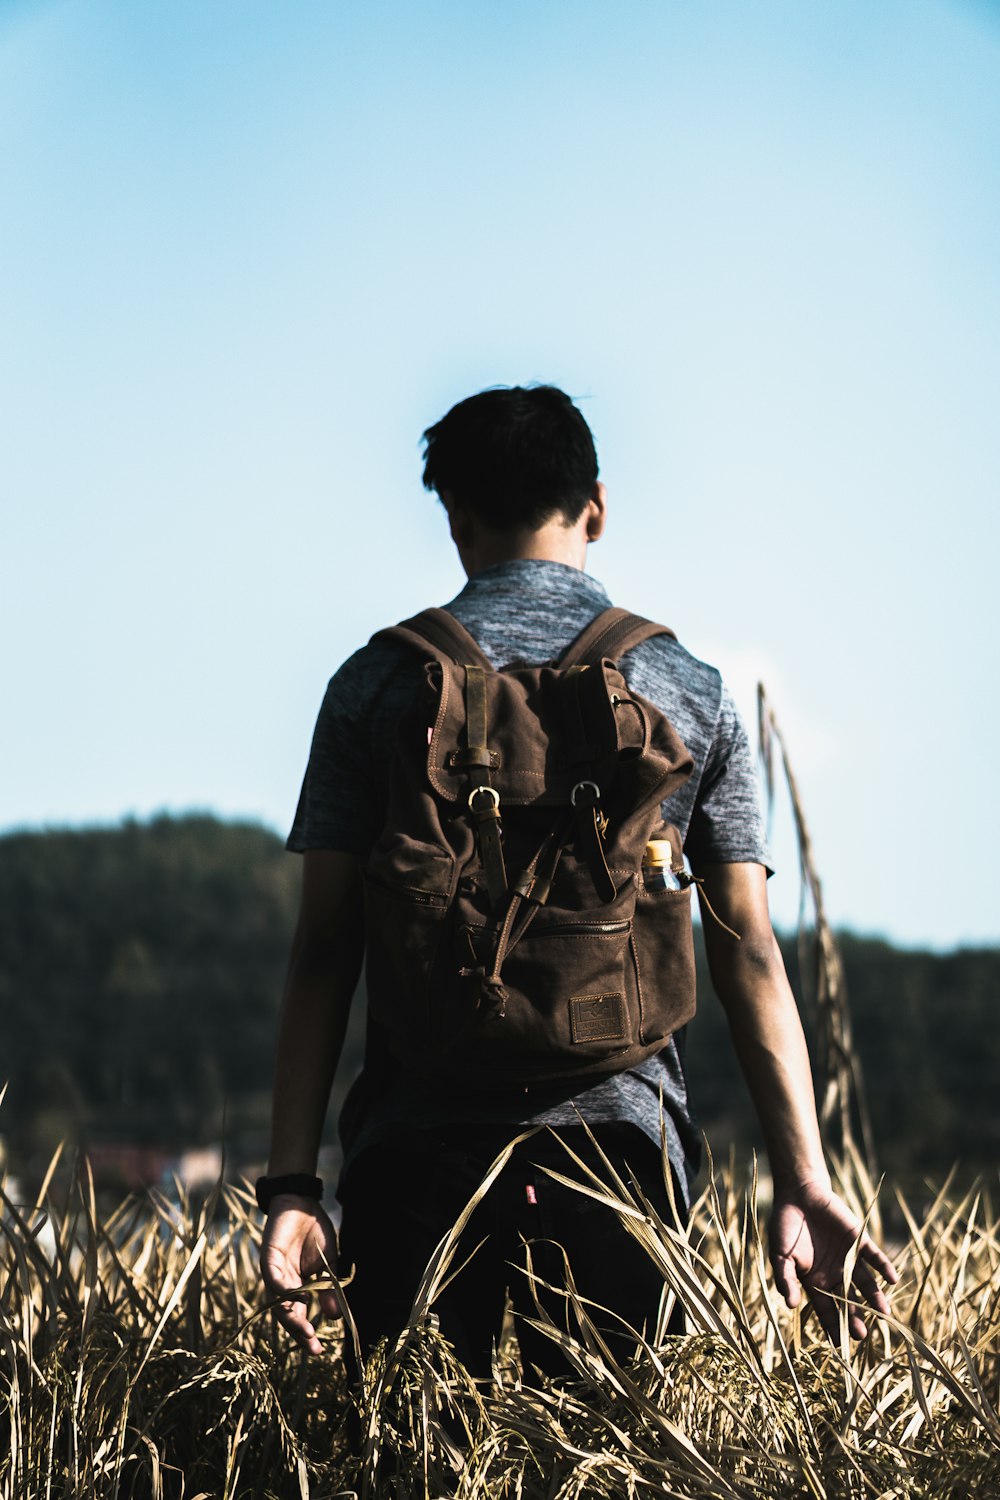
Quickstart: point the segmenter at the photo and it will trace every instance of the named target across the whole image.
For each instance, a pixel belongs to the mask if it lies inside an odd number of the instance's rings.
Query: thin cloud
[[[705,646],[704,658],[719,668],[743,718],[753,743],[757,741],[757,699],[758,683],[763,683],[787,744],[794,769],[813,773],[830,765],[834,754],[834,741],[828,727],[811,719],[798,702],[793,686],[775,660],[756,647],[724,645]]]

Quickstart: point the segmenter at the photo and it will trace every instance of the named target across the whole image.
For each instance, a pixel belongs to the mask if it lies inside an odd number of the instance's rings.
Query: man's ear
[[[597,481],[585,508],[585,533],[587,542],[595,542],[601,538],[605,528],[607,512],[606,495],[606,488],[602,481]]]

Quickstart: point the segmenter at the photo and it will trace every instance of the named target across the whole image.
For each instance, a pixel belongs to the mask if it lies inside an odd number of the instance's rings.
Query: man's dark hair
[[[593,491],[599,475],[595,445],[586,421],[564,392],[550,385],[492,388],[461,401],[423,434],[425,449],[424,486],[442,495],[447,490],[457,503],[494,531],[536,529],[561,511],[569,524],[577,520]]]

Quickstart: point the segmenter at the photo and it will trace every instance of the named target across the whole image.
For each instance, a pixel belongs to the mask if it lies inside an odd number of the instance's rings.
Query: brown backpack
[[[678,831],[661,821],[661,804],[690,776],[693,760],[663,712],[629,689],[615,662],[632,645],[668,630],[620,609],[608,609],[589,624],[557,663],[494,670],[476,642],[447,610],[427,610],[376,637],[406,642],[424,654],[426,681],[418,703],[399,723],[386,823],[365,870],[368,1005],[398,1057],[417,1072],[478,1086],[509,1086],[562,1078],[594,1078],[623,1070],[654,1054],[694,1012],[695,996],[689,877],[684,876]],[[681,888],[654,890],[643,881],[642,862],[648,842],[669,838]]]

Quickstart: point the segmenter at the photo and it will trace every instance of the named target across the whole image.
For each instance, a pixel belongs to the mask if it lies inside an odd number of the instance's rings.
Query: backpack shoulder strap
[[[371,640],[395,639],[416,647],[440,661],[453,661],[461,664],[478,666],[492,672],[492,664],[473,637],[449,611],[439,608],[429,608],[395,626],[379,631]]]
[[[658,635],[665,635],[676,639],[674,632],[667,627],[654,623],[623,608],[611,607],[596,616],[569,646],[558,662],[560,668],[595,664],[606,658],[616,662],[630,649],[645,640]]]

